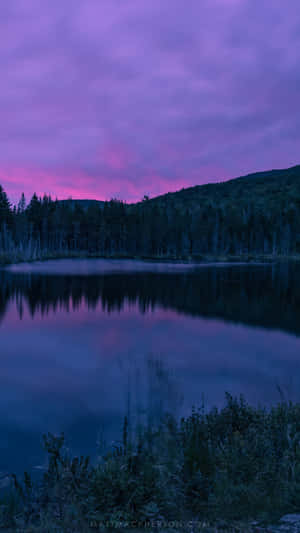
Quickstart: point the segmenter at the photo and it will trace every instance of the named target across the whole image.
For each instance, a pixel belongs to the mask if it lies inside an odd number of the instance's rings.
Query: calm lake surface
[[[166,409],[178,415],[187,413],[193,405],[200,406],[203,399],[206,407],[223,405],[225,390],[235,395],[242,393],[249,402],[269,405],[280,400],[279,386],[288,399],[300,401],[300,264],[250,265],[203,265],[150,263],[124,260],[61,260],[42,263],[16,265],[0,272],[0,471],[17,472],[42,466],[46,458],[41,445],[42,433],[64,431],[68,444],[74,453],[97,455],[98,450],[120,439],[123,416],[129,412],[133,427],[148,417],[156,418]]]

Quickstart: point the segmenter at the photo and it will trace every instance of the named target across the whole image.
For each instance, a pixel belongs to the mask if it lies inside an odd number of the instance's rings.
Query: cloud
[[[0,28],[3,45],[0,51],[0,180],[13,200],[23,189],[29,197],[35,190],[61,196],[109,198],[117,195],[129,201],[139,199],[146,193],[153,195],[183,187],[263,169],[288,166],[299,162],[300,131],[298,126],[300,35],[297,0],[284,4],[280,1],[254,0],[190,0],[188,5],[182,0],[132,0],[126,3],[119,0],[47,0],[11,0],[0,5]]]

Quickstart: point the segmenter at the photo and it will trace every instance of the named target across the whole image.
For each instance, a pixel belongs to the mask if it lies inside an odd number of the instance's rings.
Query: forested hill
[[[0,259],[5,261],[74,255],[124,256],[184,259],[219,258],[229,257],[288,256],[300,254],[300,165],[288,169],[257,173],[225,182],[192,187],[150,199],[146,198],[135,204],[128,204],[114,199],[108,202],[99,202],[91,200],[74,200],[54,201],[49,197],[38,198],[35,194],[27,206],[23,196],[17,207],[11,208],[4,190],[0,186]]]
[[[204,204],[210,204],[222,207],[228,204],[232,205],[241,203],[246,206],[253,201],[258,204],[263,208],[275,208],[284,203],[295,203],[300,205],[300,164],[287,169],[258,172],[224,182],[207,184],[188,188],[172,193],[165,194],[154,198],[149,201],[153,204],[164,205],[171,205],[178,208],[188,209],[192,208],[197,210],[202,208]]]

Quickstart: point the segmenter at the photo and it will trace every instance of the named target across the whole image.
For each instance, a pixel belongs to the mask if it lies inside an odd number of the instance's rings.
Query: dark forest
[[[74,256],[130,257],[181,259],[191,259],[264,256],[293,256],[300,253],[300,165],[286,170],[258,173],[226,182],[194,187],[150,199],[146,195],[139,203],[131,204],[115,199],[106,202],[83,200],[54,200],[49,196],[38,197],[35,193],[27,205],[23,193],[18,204],[12,207],[4,190],[0,186],[0,254],[2,262]]]

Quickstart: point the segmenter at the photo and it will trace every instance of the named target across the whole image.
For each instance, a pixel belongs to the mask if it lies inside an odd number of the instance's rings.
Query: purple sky
[[[254,171],[289,166],[300,162],[300,68],[300,21],[299,0],[127,0],[10,0],[0,3],[0,32],[2,45],[0,51],[0,181],[14,202],[23,190],[28,200],[34,191],[60,197],[109,199],[114,196],[128,201],[138,200],[145,194],[152,196],[184,187],[233,177]]]

